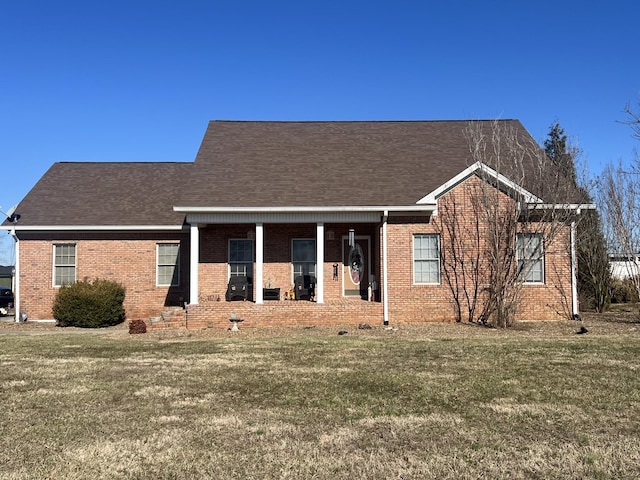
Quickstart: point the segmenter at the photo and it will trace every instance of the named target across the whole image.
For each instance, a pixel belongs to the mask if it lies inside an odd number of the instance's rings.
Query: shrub
[[[147,328],[146,324],[143,320],[139,319],[134,319],[136,320],[132,320],[129,324],[129,334],[143,334],[147,332]]]
[[[638,302],[638,295],[635,286],[634,278],[626,278],[624,279],[613,279],[612,286],[611,303],[623,303]]]
[[[62,327],[71,326],[89,328],[97,328],[115,325],[123,322],[125,318],[124,306],[125,288],[116,282],[107,280],[97,279],[92,282],[86,280],[77,282],[60,288],[54,301],[53,308],[53,315],[56,320],[57,325]]]

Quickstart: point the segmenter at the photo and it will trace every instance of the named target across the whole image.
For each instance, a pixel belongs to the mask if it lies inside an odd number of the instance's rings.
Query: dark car
[[[14,295],[11,289],[6,287],[0,287],[0,308],[8,309],[14,307]]]

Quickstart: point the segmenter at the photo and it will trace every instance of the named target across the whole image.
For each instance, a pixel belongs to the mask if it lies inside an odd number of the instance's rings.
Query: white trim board
[[[514,192],[523,197],[526,203],[542,203],[542,200],[530,192],[490,167],[479,161],[464,170],[454,177],[418,201],[417,204],[431,204],[436,203],[439,197],[440,197],[467,179],[481,171],[496,179],[496,181],[504,186],[506,190]]]

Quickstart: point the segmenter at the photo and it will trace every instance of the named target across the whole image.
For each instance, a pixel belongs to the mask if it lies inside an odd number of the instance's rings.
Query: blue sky
[[[621,123],[626,102],[637,106],[640,100],[640,63],[637,58],[637,33],[640,3],[634,0],[603,2],[561,1],[552,2],[387,0],[259,1],[175,0],[41,1],[4,2],[0,15],[0,160],[3,178],[0,202],[3,211],[18,203],[55,161],[193,161],[208,120],[405,120],[518,118],[540,143],[555,119],[580,146],[589,169],[597,174],[608,161],[631,161],[633,148],[640,143],[632,138],[630,129]],[[0,231],[0,264],[12,263],[12,240]]]

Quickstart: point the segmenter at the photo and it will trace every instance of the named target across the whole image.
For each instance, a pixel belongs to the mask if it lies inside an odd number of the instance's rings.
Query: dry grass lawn
[[[512,330],[492,330],[475,326],[454,324],[360,330],[353,326],[331,329],[323,328],[188,332],[134,335],[113,328],[88,335],[41,325],[2,324],[0,335],[0,479],[181,479],[204,478],[259,479],[467,479],[640,478],[640,325],[631,312],[602,317],[590,316],[584,321],[590,333],[578,336],[579,322],[525,323]],[[337,330],[348,330],[348,335],[337,336]]]

